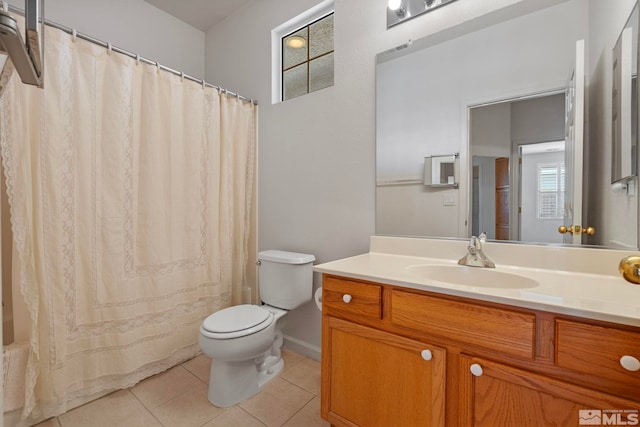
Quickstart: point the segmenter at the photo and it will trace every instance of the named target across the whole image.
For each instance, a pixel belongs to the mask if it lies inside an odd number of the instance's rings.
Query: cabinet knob
[[[429,361],[432,359],[432,353],[430,350],[426,349],[421,352],[421,355],[424,360]]]
[[[625,355],[620,358],[620,363],[623,368],[629,371],[635,372],[636,371],[640,370],[640,361],[635,357],[629,355]]]
[[[352,298],[352,296],[348,294],[344,294],[342,298],[344,302],[348,304],[349,303],[351,302]]]
[[[477,377],[482,376],[483,374],[483,370],[481,366],[479,364],[475,363],[470,366],[470,370],[473,375]]]

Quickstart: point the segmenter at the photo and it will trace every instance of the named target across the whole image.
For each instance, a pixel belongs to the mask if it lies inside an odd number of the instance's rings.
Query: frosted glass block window
[[[297,30],[282,37],[282,100],[290,99],[308,93],[334,85],[333,12]]]
[[[564,214],[565,168],[563,164],[554,164],[552,165],[542,165],[538,166],[538,182],[537,215],[539,219],[554,219],[563,218]]]

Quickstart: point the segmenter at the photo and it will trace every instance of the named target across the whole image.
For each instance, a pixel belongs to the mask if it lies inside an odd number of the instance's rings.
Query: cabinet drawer
[[[506,309],[491,307],[401,291],[393,289],[391,299],[391,322],[396,325],[407,327],[431,334],[435,334],[464,343],[480,346],[507,354],[533,360],[535,356],[535,315]]]
[[[322,298],[323,314],[358,319],[366,318],[373,319],[380,319],[382,311],[381,306],[381,302],[382,286],[378,285],[339,279],[333,277],[323,276],[323,294]]]
[[[591,377],[598,376],[605,385],[611,382],[622,383],[636,390],[636,398],[640,398],[640,371],[628,371],[621,366],[621,358],[626,355],[640,360],[640,332],[634,332],[561,319],[557,319],[555,323],[556,327],[556,365],[565,368],[587,374]]]

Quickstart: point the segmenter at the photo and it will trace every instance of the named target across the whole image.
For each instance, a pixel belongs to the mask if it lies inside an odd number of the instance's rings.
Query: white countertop
[[[397,246],[398,242],[393,240],[391,247],[374,235],[371,246],[375,251],[314,266],[314,271],[415,289],[559,313],[640,327],[640,286],[628,283],[618,274],[616,260],[622,259],[626,252],[601,249],[588,249],[581,252],[579,248],[535,247],[528,245],[514,245],[510,248],[496,249],[496,258],[492,257],[492,246],[487,244],[484,251],[496,264],[495,271],[519,275],[537,281],[537,286],[523,289],[497,288],[480,286],[469,286],[436,281],[413,274],[410,267],[420,265],[438,265],[457,266],[457,259],[465,254],[466,243],[424,239],[417,246],[430,244],[431,248],[418,248],[431,255],[439,250],[444,256],[460,248],[458,258],[447,257],[417,256],[412,251],[404,250],[404,254],[387,253],[385,249]],[[545,251],[552,251],[551,255],[560,263],[564,262],[572,266],[572,270],[549,269],[548,265],[535,265],[546,258]],[[567,257],[584,261],[583,269],[575,259],[571,261]],[[526,254],[527,262],[523,262],[522,252]],[[514,261],[515,266],[505,261]],[[589,269],[596,272],[582,272]],[[594,264],[606,264],[595,267]],[[611,269],[608,264],[615,264]]]

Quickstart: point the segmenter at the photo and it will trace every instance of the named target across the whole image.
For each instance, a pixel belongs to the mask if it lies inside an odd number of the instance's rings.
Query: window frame
[[[310,78],[311,74],[311,61],[333,54],[335,50],[335,45],[331,50],[316,56],[311,57],[311,43],[312,41],[310,35],[311,26],[335,14],[332,10],[331,12],[314,20],[305,25],[282,36],[280,43],[281,55],[280,78],[282,83],[281,88],[280,99],[283,101],[294,98],[285,99],[285,91],[284,76],[285,72],[302,65],[306,63],[306,90],[305,94],[311,93],[311,82]],[[285,59],[282,53],[285,48],[285,39],[306,28],[307,32],[307,53],[306,60],[286,68],[284,63]],[[304,95],[303,94],[295,96],[295,97]]]
[[[287,34],[291,34],[331,14],[335,14],[334,0],[324,0],[324,1],[275,28],[271,32],[272,62],[272,104],[283,102],[283,92],[282,69],[283,60],[282,49],[282,40]]]
[[[537,165],[537,173],[536,177],[537,195],[536,217],[540,220],[555,220],[564,218],[564,202],[566,178],[566,171],[564,163],[557,162],[559,163],[541,163]],[[555,190],[549,190],[543,191],[541,188],[541,184],[542,170],[555,169],[556,173],[555,174],[556,181],[555,186]],[[547,195],[551,194],[555,195],[555,216],[543,216],[541,199],[543,194]]]

